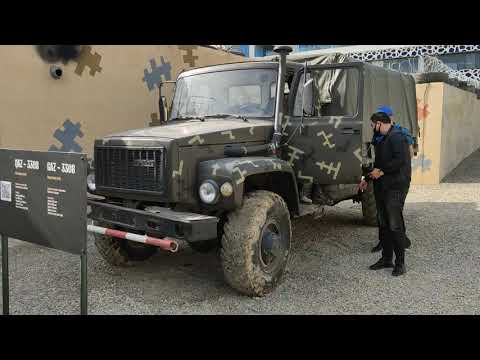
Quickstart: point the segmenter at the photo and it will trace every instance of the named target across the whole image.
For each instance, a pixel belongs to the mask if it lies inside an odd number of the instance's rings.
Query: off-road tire
[[[250,296],[262,296],[273,290],[280,282],[284,274],[288,261],[292,234],[290,216],[287,206],[282,197],[272,192],[261,190],[246,194],[242,207],[228,215],[228,220],[225,224],[220,255],[225,279],[230,286],[243,294]],[[262,262],[262,242],[261,237],[265,227],[273,223],[282,240],[278,242],[281,246],[272,269],[268,270]]]
[[[110,265],[117,266],[126,266],[133,265],[134,262],[142,261],[146,260],[155,254],[157,251],[156,247],[139,243],[133,243],[129,240],[119,239],[95,233],[94,235],[96,247],[100,254]],[[105,225],[99,224],[97,226],[103,226]]]
[[[365,225],[372,226],[377,226],[377,211],[375,198],[373,186],[373,182],[369,182],[367,189],[362,193],[361,198],[362,207],[363,221]]]

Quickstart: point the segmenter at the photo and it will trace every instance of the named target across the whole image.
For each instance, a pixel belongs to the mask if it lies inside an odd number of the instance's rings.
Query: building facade
[[[451,69],[451,71],[479,82],[480,80],[480,45],[290,45],[293,50],[291,57],[312,58],[322,54],[337,52],[345,54],[354,59],[368,62],[394,70],[410,73],[415,73],[424,72],[425,69],[423,59],[424,56],[429,56],[437,58]],[[247,57],[261,57],[273,55],[273,49],[274,45],[230,45],[231,48]]]
[[[245,57],[261,57],[266,56],[273,55],[273,47],[276,45],[228,45],[236,52],[242,53]],[[345,45],[290,45],[292,48],[294,53],[297,52],[302,52],[323,49],[329,49],[333,48],[347,46]]]

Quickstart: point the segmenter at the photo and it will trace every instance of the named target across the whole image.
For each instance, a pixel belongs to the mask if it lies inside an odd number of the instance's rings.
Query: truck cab
[[[364,84],[374,78],[368,65],[361,63],[342,63],[311,65],[286,61],[289,49],[281,45],[277,61],[256,61],[212,66],[185,71],[178,76],[168,121],[159,126],[114,134],[95,141],[94,180],[89,183],[89,192],[97,197],[90,201],[92,221],[107,228],[187,242],[196,250],[203,251],[219,245],[225,279],[233,288],[246,295],[261,296],[274,289],[282,279],[289,257],[291,237],[291,217],[303,215],[347,199],[357,199],[356,187],[364,170],[374,161],[368,145],[371,135],[365,113],[378,104],[373,101],[366,105],[365,99],[373,97]],[[133,261],[145,260],[156,252],[154,247],[104,235],[96,235],[96,245],[102,256],[113,265],[124,265]],[[165,113],[165,104],[160,100],[160,113]],[[302,201],[302,195],[312,201]]]

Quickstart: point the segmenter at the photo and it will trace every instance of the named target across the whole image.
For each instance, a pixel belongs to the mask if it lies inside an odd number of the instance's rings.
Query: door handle
[[[361,131],[351,128],[342,128],[341,131],[342,134],[345,134],[352,135],[356,133],[358,133]]]

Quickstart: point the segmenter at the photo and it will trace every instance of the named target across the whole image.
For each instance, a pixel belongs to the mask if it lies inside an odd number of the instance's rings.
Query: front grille
[[[121,147],[97,147],[95,150],[95,171],[96,185],[100,187],[164,193],[164,177],[165,159],[164,148],[144,149],[136,149]]]

